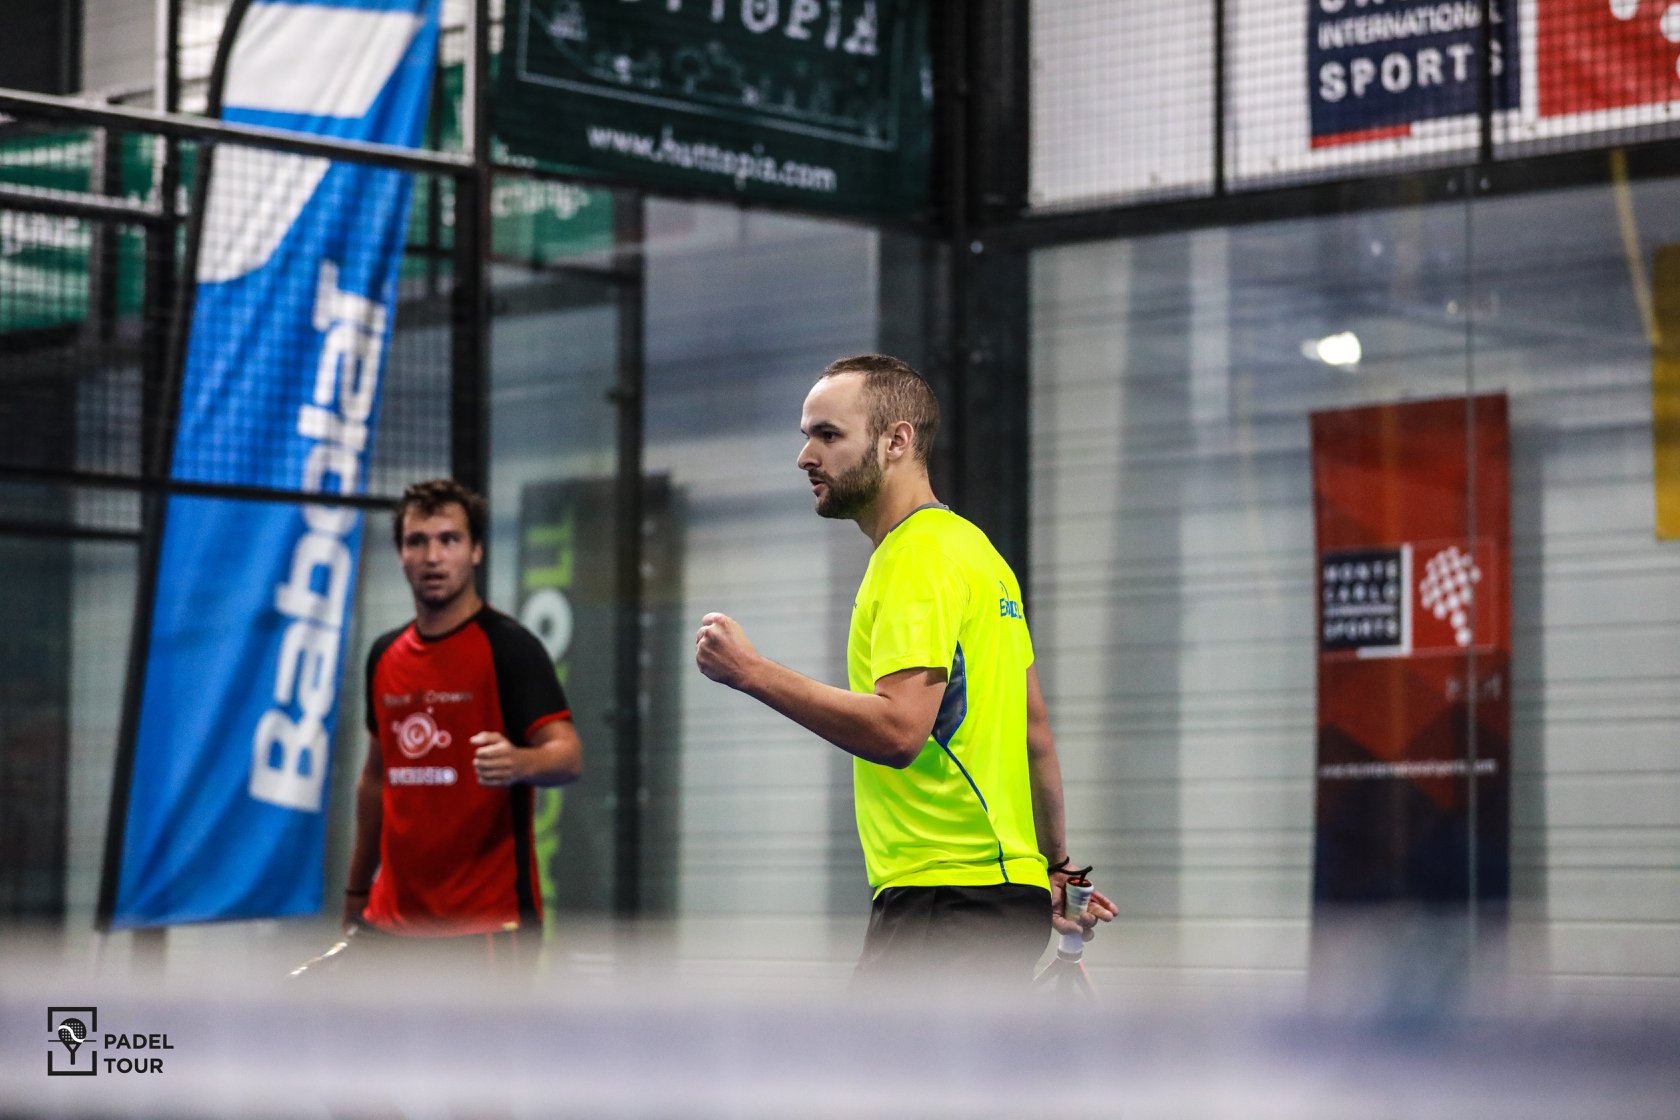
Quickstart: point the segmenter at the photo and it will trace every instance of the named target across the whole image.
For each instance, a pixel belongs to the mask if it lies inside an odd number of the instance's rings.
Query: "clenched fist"
[[[476,748],[473,758],[473,766],[480,785],[488,787],[508,787],[522,779],[520,751],[501,733],[485,731],[474,735],[468,741]]]
[[[696,637],[696,663],[702,673],[710,679],[738,689],[742,688],[750,671],[759,660],[759,655],[739,624],[727,615],[713,612],[704,616]]]

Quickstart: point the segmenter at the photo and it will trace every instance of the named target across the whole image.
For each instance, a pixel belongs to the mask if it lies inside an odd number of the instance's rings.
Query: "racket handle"
[[[1084,913],[1095,888],[1088,879],[1069,879],[1065,886],[1065,898],[1064,915],[1070,919],[1076,919]],[[1084,939],[1082,933],[1064,933],[1059,936],[1058,957],[1067,960],[1080,960],[1083,953]]]

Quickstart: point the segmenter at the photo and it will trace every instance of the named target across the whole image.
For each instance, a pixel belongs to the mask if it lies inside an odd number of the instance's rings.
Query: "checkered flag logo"
[[[1457,645],[1468,648],[1474,636],[1469,625],[1468,608],[1474,600],[1473,585],[1481,580],[1481,572],[1470,555],[1454,545],[1435,554],[1426,564],[1424,576],[1419,586],[1422,605],[1431,611],[1436,619],[1449,621],[1454,629]]]

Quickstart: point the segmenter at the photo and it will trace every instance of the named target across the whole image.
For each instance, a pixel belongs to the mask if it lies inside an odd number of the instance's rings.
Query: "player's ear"
[[[897,421],[888,428],[887,456],[891,459],[897,459],[909,453],[913,447],[915,430],[909,421]]]

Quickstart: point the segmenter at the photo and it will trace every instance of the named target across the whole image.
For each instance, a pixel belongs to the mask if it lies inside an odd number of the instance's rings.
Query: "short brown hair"
[[[871,439],[879,438],[892,424],[902,421],[910,423],[915,433],[914,453],[916,461],[926,465],[939,428],[940,414],[937,398],[924,378],[902,360],[882,354],[863,354],[837,359],[823,371],[820,379],[851,373],[861,374],[869,397]]]
[[[400,552],[402,545],[404,516],[411,510],[424,517],[435,515],[448,505],[457,504],[463,507],[466,516],[470,540],[474,543],[482,542],[486,531],[488,512],[487,502],[481,495],[452,479],[440,478],[413,483],[405,490],[394,512],[393,523],[393,541]]]

